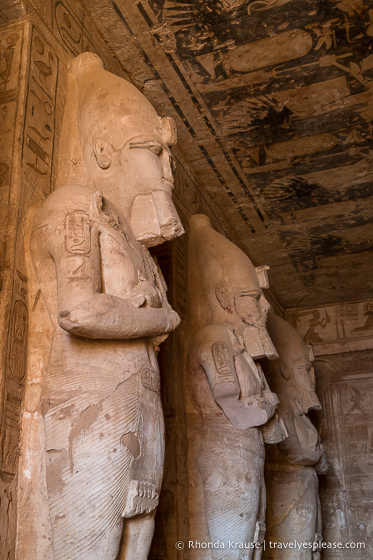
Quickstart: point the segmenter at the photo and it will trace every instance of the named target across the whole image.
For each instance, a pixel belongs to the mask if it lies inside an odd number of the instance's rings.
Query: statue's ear
[[[103,139],[98,139],[94,144],[94,154],[98,164],[101,169],[108,169],[112,162],[113,149],[110,143]]]
[[[223,286],[217,286],[215,290],[216,297],[220,304],[223,309],[227,309],[230,305],[230,301],[229,296],[227,289]]]

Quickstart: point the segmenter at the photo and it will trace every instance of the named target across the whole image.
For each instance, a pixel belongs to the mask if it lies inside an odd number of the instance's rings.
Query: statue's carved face
[[[312,409],[317,410],[321,409],[321,404],[315,390],[316,385],[314,369],[313,368],[311,362],[304,360],[305,363],[296,365],[292,367],[294,383],[301,389],[302,397],[302,408],[305,413]]]
[[[276,350],[270,338],[266,328],[266,320],[270,305],[264,296],[259,286],[254,284],[253,289],[241,289],[235,292],[233,298],[225,285],[216,286],[215,295],[221,306],[229,315],[233,316],[232,302],[233,304],[237,328],[240,320],[243,339],[246,350],[252,358],[261,358],[266,356],[271,359],[278,358]]]
[[[169,147],[157,138],[137,137],[124,146],[121,152],[120,164],[123,177],[123,186],[131,200],[130,223],[136,238],[148,247],[153,246],[181,235],[184,231],[172,200],[172,193],[174,185],[174,174],[176,166]]]
[[[169,147],[158,139],[142,137],[138,137],[133,139],[123,147],[121,155],[121,163],[124,169],[126,176],[126,183],[130,185],[136,193],[151,193],[155,190],[162,190],[171,194],[174,182],[173,173],[177,169]]]
[[[303,356],[293,356],[291,364],[281,364],[281,373],[290,383],[288,388],[291,392],[291,386],[293,387],[293,391],[304,413],[306,413],[312,409],[317,410],[321,409],[321,405],[315,390],[316,384],[315,375],[313,367],[305,352]]]
[[[270,308],[270,305],[259,288],[252,290],[239,290],[234,296],[234,304],[236,312],[244,323],[251,326],[260,327],[265,327],[267,315]]]

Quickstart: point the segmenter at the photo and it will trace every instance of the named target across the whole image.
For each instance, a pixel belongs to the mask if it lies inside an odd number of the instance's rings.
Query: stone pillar
[[[25,386],[28,311],[27,306],[27,280],[23,255],[23,221],[30,202],[42,188],[50,190],[50,148],[53,144],[54,128],[54,110],[53,101],[57,71],[57,56],[53,61],[48,58],[49,49],[44,39],[27,21],[10,24],[0,30],[0,45],[3,64],[0,79],[0,233],[1,237],[0,256],[1,291],[0,314],[0,403],[1,425],[0,504],[0,536],[0,558],[14,558],[16,519],[16,493],[21,411]],[[44,65],[50,72],[49,80],[43,72]],[[35,176],[38,180],[33,182]]]
[[[39,295],[28,304],[28,283],[23,248],[26,216],[29,208],[41,202],[54,190],[57,146],[56,140],[60,132],[67,85],[67,69],[69,60],[75,55],[87,50],[98,52],[104,58],[107,69],[123,74],[123,70],[106,50],[89,18],[85,16],[78,2],[71,2],[31,0],[27,2],[27,11],[21,0],[2,0],[0,12],[0,263],[0,516],[0,558],[14,559],[17,509],[17,473],[19,452],[20,422],[25,390],[25,378],[28,320],[37,304]]]

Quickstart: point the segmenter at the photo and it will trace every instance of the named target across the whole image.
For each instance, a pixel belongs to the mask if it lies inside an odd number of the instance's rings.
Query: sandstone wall
[[[1,285],[0,320],[0,404],[1,426],[0,487],[0,557],[12,559],[14,555],[19,424],[24,392],[28,318],[37,307],[38,297],[29,303],[23,251],[24,222],[29,207],[42,201],[55,188],[59,138],[66,92],[67,64],[72,57],[86,50],[94,51],[103,58],[109,71],[128,77],[128,73],[96,30],[95,23],[78,1],[38,0],[23,4],[6,0],[0,16],[0,46],[3,63],[0,75],[0,263]],[[318,419],[326,452],[331,468],[322,485],[322,497],[324,512],[324,539],[331,540],[370,542],[373,529],[372,506],[373,496],[372,473],[373,419],[372,412],[373,372],[372,302],[366,302],[287,311],[285,315],[315,349],[318,390],[325,411]],[[166,420],[166,454],[165,477],[151,555],[154,560],[188,558],[188,551],[177,553],[174,542],[188,538],[188,510],[184,488],[187,483],[186,460],[186,430],[183,385],[186,334],[183,325],[163,344],[161,355],[164,412]],[[175,190],[177,208],[187,233],[188,218],[195,213],[206,213],[215,229],[240,245],[211,197],[184,162],[182,144],[174,152],[178,163]],[[172,305],[183,319],[186,313],[187,235],[155,252],[165,273]],[[372,549],[365,552],[324,552],[322,560],[366,560],[372,556]],[[270,297],[278,312],[282,313],[280,306]],[[135,62],[131,61],[133,70],[136,74]]]
[[[284,315],[299,331],[305,341],[312,344],[316,359],[314,365],[317,381],[317,389],[323,408],[316,418],[329,466],[328,474],[320,478],[320,491],[323,519],[323,536],[325,541],[365,543],[365,549],[339,550],[327,549],[322,558],[328,560],[367,560],[372,557],[373,515],[373,463],[372,459],[373,443],[373,344],[372,301],[367,300],[348,304],[333,305],[307,310],[287,310]]]

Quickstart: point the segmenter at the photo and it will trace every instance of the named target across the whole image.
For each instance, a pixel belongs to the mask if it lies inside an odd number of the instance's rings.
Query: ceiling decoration
[[[164,114],[171,109],[177,117],[181,138],[180,147],[186,160],[211,194],[256,264],[270,264],[271,289],[284,307],[302,307],[363,299],[371,295],[373,272],[372,258],[373,98],[373,0],[152,0],[146,1],[116,0],[103,7],[99,0],[84,0],[85,6],[93,15],[98,26],[133,79]]]

